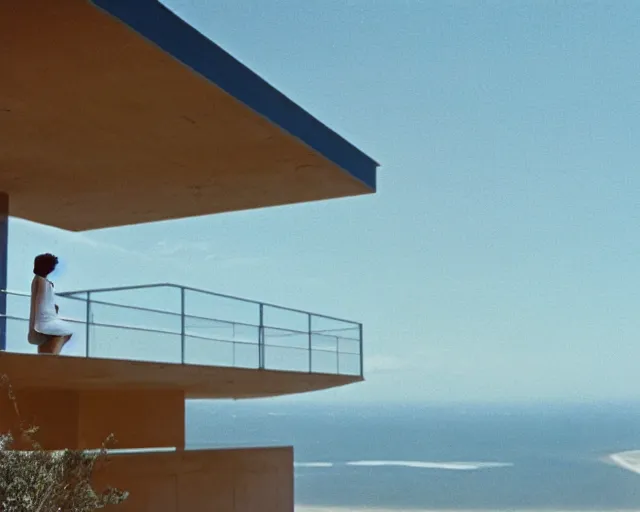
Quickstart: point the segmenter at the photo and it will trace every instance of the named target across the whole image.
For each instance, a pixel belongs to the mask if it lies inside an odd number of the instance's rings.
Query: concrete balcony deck
[[[277,370],[254,370],[246,368],[211,366],[175,363],[163,363],[97,358],[64,357],[0,352],[0,374],[8,375],[13,386],[18,389],[36,388],[75,390],[181,390],[187,399],[235,399],[269,397],[322,390],[362,381],[360,376],[297,372]]]
[[[62,316],[76,327],[74,336],[63,352],[66,357],[34,356],[35,348],[26,342],[29,301],[28,294],[7,291],[7,329],[8,351],[0,353],[0,373],[8,374],[17,389],[114,390],[174,390],[183,392],[186,398],[245,398],[275,396],[326,389],[362,381],[362,326],[358,323],[273,305],[170,284],[151,285],[63,293],[58,296]]]

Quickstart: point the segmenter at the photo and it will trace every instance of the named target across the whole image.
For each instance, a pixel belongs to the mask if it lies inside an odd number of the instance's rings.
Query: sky
[[[640,102],[640,4],[634,2],[347,0],[197,0],[166,0],[168,6],[319,119],[381,163],[376,195],[74,234],[12,218],[10,227],[9,284],[12,289],[28,291],[33,254],[54,251],[64,263],[55,281],[59,290],[170,281],[364,322],[366,382],[301,398],[322,401],[497,402],[635,400],[640,355],[639,226],[640,174],[638,170]]]

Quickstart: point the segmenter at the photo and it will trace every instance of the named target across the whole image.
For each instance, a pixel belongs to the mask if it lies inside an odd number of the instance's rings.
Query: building
[[[23,415],[41,426],[44,448],[96,448],[110,432],[116,434],[119,448],[165,448],[154,453],[118,454],[101,477],[107,483],[131,490],[131,498],[119,510],[152,511],[284,511],[293,509],[293,453],[291,447],[184,451],[184,399],[268,397],[341,386],[362,380],[362,328],[361,324],[170,284],[65,293],[62,299],[77,305],[75,317],[86,344],[86,358],[42,356],[6,352],[6,336],[24,336],[28,309],[16,314],[6,308],[13,295],[7,291],[8,215],[71,230],[84,230],[375,193],[377,163],[318,121],[155,0],[22,0],[5,2],[0,8],[0,227],[0,372],[8,374],[17,390]],[[166,340],[174,349],[162,361],[134,360],[126,354],[109,352],[109,341],[119,337],[129,340]],[[210,313],[205,301],[221,301],[238,309],[228,316]],[[15,420],[5,404],[0,406],[0,425],[7,430]],[[216,344],[223,348],[208,364],[202,364],[201,351]],[[173,306],[160,306],[147,298],[172,296]],[[217,330],[215,335],[204,335],[195,328],[203,323]]]

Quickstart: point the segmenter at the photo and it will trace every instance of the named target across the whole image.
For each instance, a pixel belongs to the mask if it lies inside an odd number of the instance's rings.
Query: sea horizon
[[[640,404],[578,404],[573,406],[553,404],[437,406],[394,404],[388,406],[298,403],[275,401],[261,402],[191,402],[187,408],[187,442],[190,447],[237,446],[294,446],[296,512],[393,511],[540,511],[553,512],[584,511],[597,512],[640,511]]]

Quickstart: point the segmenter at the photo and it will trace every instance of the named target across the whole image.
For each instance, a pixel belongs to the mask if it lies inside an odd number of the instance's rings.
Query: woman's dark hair
[[[58,263],[58,259],[54,254],[47,253],[36,256],[34,260],[34,268],[33,273],[41,277],[46,278],[56,267]]]

